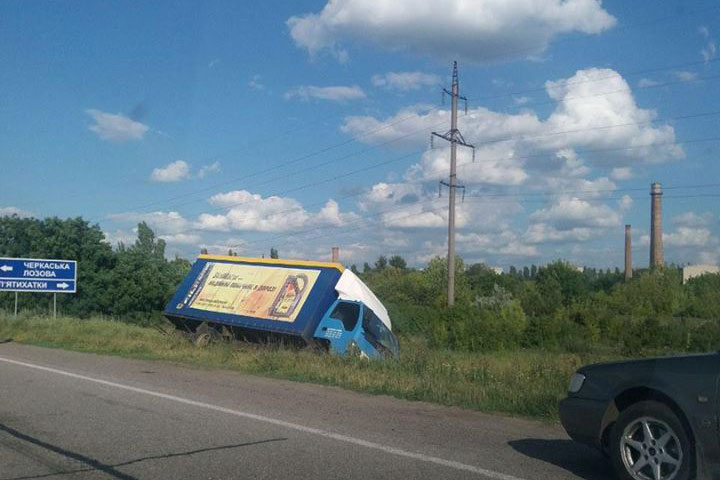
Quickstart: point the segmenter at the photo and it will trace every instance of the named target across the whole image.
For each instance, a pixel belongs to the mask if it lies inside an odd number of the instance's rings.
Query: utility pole
[[[457,67],[457,62],[454,60],[451,92],[443,88],[443,95],[448,94],[451,98],[451,129],[443,135],[436,132],[432,132],[431,137],[431,149],[433,143],[432,141],[435,135],[451,143],[450,173],[448,182],[440,181],[440,188],[444,185],[448,187],[449,191],[448,239],[448,306],[453,306],[455,298],[455,212],[456,188],[462,188],[464,193],[464,186],[457,185],[456,164],[456,157],[457,145],[468,147],[473,149],[473,162],[474,158],[475,147],[465,141],[457,127],[457,113],[458,99],[464,100],[465,104],[465,110],[467,113],[467,99],[459,95],[459,87]]]

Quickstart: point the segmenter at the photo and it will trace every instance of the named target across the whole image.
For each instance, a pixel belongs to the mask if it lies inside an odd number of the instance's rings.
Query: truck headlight
[[[579,392],[583,385],[586,378],[585,375],[575,372],[571,378],[568,390],[570,394],[571,393],[575,393]]]

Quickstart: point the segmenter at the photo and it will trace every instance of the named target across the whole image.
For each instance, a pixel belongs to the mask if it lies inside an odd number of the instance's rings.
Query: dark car
[[[567,398],[560,402],[560,416],[564,427],[573,440],[600,448],[610,459],[619,478],[637,480],[659,480],[720,479],[720,450],[718,422],[718,381],[720,377],[720,353],[713,353],[591,365],[580,368],[572,377]]]

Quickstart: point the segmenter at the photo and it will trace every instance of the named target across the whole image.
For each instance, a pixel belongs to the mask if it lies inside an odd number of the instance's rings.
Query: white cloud
[[[585,200],[579,199],[575,197],[563,197],[558,199],[549,207],[533,212],[529,217],[532,222],[547,222],[562,230],[567,230],[579,227],[594,227],[607,228],[614,227],[620,224],[620,218],[618,214],[606,205],[595,205]]]
[[[570,146],[596,149],[619,147],[638,147],[611,153],[601,158],[603,163],[611,164],[631,158],[652,164],[683,157],[684,153],[680,147],[674,144],[675,136],[673,126],[667,125],[654,127],[649,123],[657,116],[654,111],[639,108],[626,81],[614,70],[593,68],[579,71],[571,78],[546,82],[547,93],[559,104],[544,124],[548,134],[537,142],[548,147],[565,147]],[[551,132],[568,132],[558,134]]]
[[[190,178],[190,167],[188,163],[182,160],[179,160],[172,162],[164,167],[156,168],[153,171],[150,177],[152,181],[165,183],[172,182],[176,182]]]
[[[85,112],[92,117],[96,123],[87,128],[95,133],[103,140],[122,142],[132,140],[141,140],[146,132],[150,129],[148,126],[136,121],[121,114],[112,114],[93,109],[89,109]]]
[[[699,26],[698,31],[702,37],[706,40],[706,44],[701,50],[701,55],[706,63],[715,57],[717,53],[717,47],[714,39],[710,37],[710,33],[709,29],[705,26]]]
[[[633,173],[631,167],[616,167],[612,169],[610,176],[615,180],[627,180],[633,177]]]
[[[128,231],[119,229],[112,232],[104,231],[105,241],[111,245],[115,246],[121,243],[127,246],[134,244],[137,238],[136,228],[132,231]]]
[[[341,213],[339,205],[335,200],[329,199],[324,206],[314,217],[314,223],[321,225],[327,225],[339,227],[344,225],[359,218],[357,214],[351,212],[349,213]]]
[[[216,161],[211,164],[205,165],[201,167],[197,174],[198,178],[202,179],[209,174],[219,172],[221,168],[220,161]]]
[[[249,80],[248,85],[251,89],[256,90],[263,90],[267,87],[262,83],[262,76],[260,75],[254,75],[250,81]]]
[[[700,215],[690,211],[674,216],[672,221],[675,225],[689,227],[706,227],[712,224],[714,219],[712,212],[706,212]]]
[[[529,216],[530,224],[523,238],[529,243],[539,243],[569,241],[587,241],[608,229],[614,228],[620,225],[620,217],[618,213],[606,205],[602,204],[596,204],[574,197],[562,197],[557,199],[548,207],[535,211]]]
[[[684,71],[675,71],[677,72],[673,72],[673,76],[677,79],[684,82],[690,82],[695,80],[698,78],[698,74],[696,72]]]
[[[715,245],[718,243],[717,237],[713,236],[709,229],[705,227],[699,227],[679,226],[675,232],[667,233],[663,233],[663,241],[664,245],[669,247],[690,248],[690,247],[699,248]]]
[[[394,50],[407,50],[444,59],[457,58],[477,62],[485,62],[527,57],[542,53],[556,35],[577,31],[587,34],[597,34],[615,25],[616,19],[602,8],[599,0],[547,0],[532,2],[524,0],[479,0],[472,2],[457,0],[439,0],[435,2],[416,0],[330,0],[320,12],[291,17],[287,22],[292,37],[298,47],[307,49],[311,57],[326,50],[341,59],[347,57],[347,53],[340,43],[346,40],[371,41],[378,45]]]
[[[377,87],[381,87],[389,89],[402,91],[417,90],[424,86],[433,86],[441,83],[441,78],[437,75],[415,71],[413,72],[390,72],[383,74],[374,75],[371,79],[372,84]]]
[[[198,245],[202,240],[201,236],[197,234],[187,233],[178,233],[174,234],[159,235],[161,236],[159,237],[169,244],[190,245]]]
[[[146,222],[156,233],[165,234],[181,233],[189,229],[191,223],[179,213],[174,211],[166,212],[157,211],[148,213],[128,212],[107,215],[107,219],[118,222],[135,223]]]
[[[513,102],[517,105],[524,105],[528,103],[531,99],[530,97],[524,96],[516,96],[518,97],[513,97]]]
[[[614,71],[605,69],[580,70],[572,77],[546,83],[548,94],[558,103],[545,121],[534,112],[526,111],[516,114],[500,113],[481,107],[470,110],[460,118],[459,127],[468,143],[478,142],[473,165],[470,149],[458,148],[458,167],[464,182],[494,185],[518,185],[528,183],[532,170],[547,179],[556,176],[567,178],[587,175],[592,166],[617,167],[614,178],[630,173],[633,164],[659,163],[684,157],[684,150],[675,143],[675,132],[671,125],[652,125],[656,112],[638,107],[626,81]],[[449,123],[449,111],[436,109],[426,111],[419,107],[409,107],[384,120],[369,116],[348,116],[340,129],[367,143],[383,143],[393,141],[395,146],[427,146],[429,130],[443,131]],[[404,178],[411,182],[435,181],[447,175],[449,160],[447,148],[427,149],[419,162],[408,170]],[[586,158],[580,158],[576,149],[589,149]],[[543,151],[552,156],[550,160],[542,156]]]
[[[628,194],[622,196],[618,202],[619,207],[622,212],[626,212],[631,208],[633,204],[633,199]]]
[[[260,194],[254,194],[245,190],[237,190],[212,196],[209,201],[214,206],[228,209],[226,213],[220,214],[202,213],[196,221],[196,228],[211,231],[226,231],[287,232],[300,229],[309,225],[328,226],[341,226],[358,218],[355,213],[342,213],[337,202],[331,199],[327,201],[322,209],[315,214],[308,212],[295,198],[272,196],[263,198]]]
[[[200,249],[207,249],[208,253],[213,254],[219,254],[226,255],[231,250],[234,252],[238,253],[246,251],[247,245],[245,240],[238,238],[231,237],[224,240],[220,240],[215,243],[200,243],[199,245]],[[260,254],[256,255],[260,257]]]
[[[34,215],[30,212],[13,206],[9,206],[7,207],[0,207],[0,217],[11,216],[15,215],[22,218],[25,217],[30,217]]]
[[[648,88],[660,85],[661,82],[651,79],[645,78],[641,78],[638,82],[638,86],[641,88]]]
[[[285,93],[285,99],[299,98],[305,100],[312,98],[338,102],[361,99],[366,97],[364,91],[358,86],[330,86],[326,87],[310,86],[299,86]]]

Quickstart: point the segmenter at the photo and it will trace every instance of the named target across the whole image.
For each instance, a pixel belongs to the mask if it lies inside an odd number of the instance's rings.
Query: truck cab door
[[[314,338],[324,339],[329,342],[331,352],[341,354],[347,353],[348,346],[353,337],[361,315],[361,303],[342,300],[337,300],[324,316],[318,325],[314,334]]]

